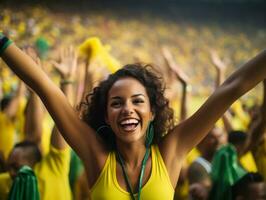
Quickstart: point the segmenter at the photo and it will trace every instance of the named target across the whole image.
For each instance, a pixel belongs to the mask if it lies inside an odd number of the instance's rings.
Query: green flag
[[[22,166],[24,167],[21,167],[16,177],[13,182],[11,189],[8,196],[8,200],[39,200],[40,198],[36,176],[31,168],[27,166]]]
[[[209,196],[209,200],[232,200],[231,186],[238,180],[247,173],[239,164],[238,162],[237,153],[234,147],[235,146],[233,146],[229,144],[219,149],[215,154],[212,163],[212,168],[211,177],[213,185]]]

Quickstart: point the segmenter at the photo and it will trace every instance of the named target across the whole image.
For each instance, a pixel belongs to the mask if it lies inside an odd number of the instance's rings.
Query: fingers
[[[61,48],[60,51],[60,62],[52,61],[51,62],[55,68],[60,74],[62,76],[65,78],[72,79],[75,75],[77,69],[77,65],[78,55],[74,47],[72,45],[70,46],[65,48]]]
[[[224,71],[226,67],[225,63],[224,63],[218,55],[218,54],[215,50],[211,49],[210,52],[211,60],[214,65],[218,70],[222,70]]]
[[[50,64],[55,67],[53,68],[62,76],[64,76],[65,72],[64,69],[61,64],[53,60],[52,61],[51,59]]]
[[[172,71],[177,75],[177,77],[182,83],[187,84],[189,82],[189,78],[188,77],[184,72],[178,65],[174,60],[172,55],[168,48],[164,46],[163,46],[161,50],[162,50],[162,53],[164,58],[167,63],[167,64]]]

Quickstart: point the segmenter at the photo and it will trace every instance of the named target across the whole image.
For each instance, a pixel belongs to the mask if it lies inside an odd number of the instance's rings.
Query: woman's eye
[[[136,99],[132,102],[136,104],[140,103],[144,103],[144,100],[140,99]]]
[[[113,102],[109,105],[111,105],[111,107],[119,107],[121,104],[121,102]]]

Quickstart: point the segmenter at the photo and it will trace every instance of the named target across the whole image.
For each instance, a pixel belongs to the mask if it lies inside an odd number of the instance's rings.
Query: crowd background
[[[58,83],[62,77],[57,63],[63,62],[62,49],[68,49],[71,45],[78,53],[78,66],[76,86],[77,98],[73,102],[80,103],[77,99],[81,100],[83,95],[79,93],[79,89],[88,91],[108,74],[114,71],[125,64],[135,62],[153,63],[166,81],[167,94],[176,113],[177,122],[185,118],[178,113],[182,112],[182,85],[170,69],[173,65],[181,71],[181,83],[185,81],[189,97],[187,101],[187,117],[199,107],[207,96],[214,90],[217,82],[217,61],[224,66],[224,75],[229,74],[248,59],[264,49],[266,44],[266,29],[265,12],[266,4],[261,0],[253,1],[249,0],[235,1],[166,1],[103,1],[65,1],[61,0],[55,1],[9,1],[5,0],[0,2],[0,30],[4,31],[18,45],[23,48],[30,46],[34,47],[48,74]],[[240,130],[247,132],[251,119],[247,110],[255,105],[260,106],[264,96],[261,84],[259,86],[243,97],[231,107],[233,115],[231,122],[234,130]],[[1,90],[0,95],[1,99],[18,91],[20,83],[8,68],[0,60],[0,76]],[[24,119],[23,114],[27,99],[31,95],[24,93],[26,98],[22,98],[21,108],[18,108],[15,123],[15,132],[14,143],[20,141],[23,136]],[[53,123],[49,116],[44,119],[43,147],[48,149]],[[79,87],[78,83],[86,81],[86,69],[91,81],[89,85]],[[80,193],[86,185],[81,177],[80,184],[76,190]],[[252,164],[248,164],[252,171],[258,171],[254,159]],[[186,198],[188,194],[181,194],[179,199]],[[225,128],[221,120],[217,126]],[[188,193],[188,189],[185,189],[179,193]],[[1,129],[0,134],[4,135],[5,130]],[[2,143],[6,143],[2,136]],[[76,171],[83,171],[80,167]],[[9,151],[4,158],[7,159]]]
[[[6,1],[6,5],[12,5],[5,9],[5,2],[1,7],[1,29],[10,31],[9,35],[19,44],[33,44],[41,37],[48,41],[50,48],[56,48],[62,45],[72,45],[77,46],[89,37],[96,36],[100,38],[102,42],[110,47],[111,54],[123,64],[133,62],[137,59],[145,62],[163,65],[163,61],[159,50],[162,44],[168,46],[182,68],[191,78],[191,84],[198,86],[192,89],[197,94],[203,95],[210,92],[212,79],[214,72],[211,66],[209,48],[215,48],[221,57],[227,59],[229,72],[243,63],[248,56],[252,56],[265,47],[265,15],[264,11],[265,5],[262,1],[229,1],[204,1],[196,3],[187,1],[165,3],[158,1],[153,2],[147,1],[117,1],[113,2],[103,1],[61,1],[54,2],[46,1],[42,5],[37,1],[24,1],[27,3],[12,1]],[[50,51],[50,55],[54,56],[54,52]],[[33,4],[37,6],[28,6]]]

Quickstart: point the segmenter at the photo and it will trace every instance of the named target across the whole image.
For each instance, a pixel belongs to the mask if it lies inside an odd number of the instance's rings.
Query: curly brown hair
[[[163,136],[174,126],[174,120],[173,109],[169,107],[169,100],[164,96],[165,86],[162,81],[162,77],[158,75],[155,71],[153,66],[149,64],[145,65],[139,64],[127,64],[123,68],[108,76],[108,78],[100,83],[99,86],[95,87],[91,93],[87,95],[85,101],[79,105],[84,108],[82,112],[82,119],[96,131],[104,141],[110,149],[115,149],[115,138],[114,134],[110,128],[104,128],[109,126],[106,124],[105,119],[107,108],[107,103],[108,93],[114,83],[118,80],[125,77],[130,77],[134,78],[140,82],[146,89],[150,101],[151,109],[155,116],[153,123],[154,127],[154,136],[153,143],[158,143]]]

